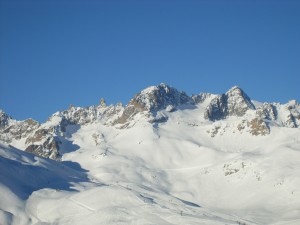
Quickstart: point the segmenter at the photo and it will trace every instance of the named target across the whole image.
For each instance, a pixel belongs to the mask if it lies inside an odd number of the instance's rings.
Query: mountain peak
[[[11,117],[7,114],[1,109],[0,110],[0,128],[5,127],[7,125],[8,125],[10,119],[11,121],[12,117]]]
[[[238,86],[237,85],[233,86],[232,88],[230,88],[228,92],[230,92],[236,90],[243,90]]]
[[[138,94],[132,100],[137,102],[147,110],[153,111],[154,110],[159,110],[164,108],[168,106],[168,105],[177,106],[188,102],[189,98],[184,92],[181,92],[174,88],[163,83],[162,83],[157,86],[152,86],[147,88],[143,90]]]
[[[228,116],[236,116],[240,117],[244,115],[249,110],[253,110],[256,108],[255,107],[248,96],[242,89],[237,86],[234,86],[227,92],[226,93],[216,97],[211,102],[208,106],[205,113],[205,118],[209,119],[210,120],[219,120],[227,117]]]
[[[161,83],[159,85],[155,86],[150,86],[144,89],[139,93],[142,94],[147,94],[152,93],[159,90],[163,90],[163,89],[167,92],[173,87],[168,86],[167,84]]]
[[[255,107],[251,101],[251,100],[247,94],[240,88],[237,86],[235,86],[232,88],[225,94],[227,99],[227,104],[229,112],[229,115],[242,116],[245,114],[248,109],[250,109],[254,110],[256,108]]]
[[[122,116],[118,119],[116,123],[124,123],[128,121],[128,119],[141,112],[147,112],[151,114],[155,113],[160,110],[165,109],[168,107],[175,108],[180,105],[192,102],[192,98],[188,96],[185,92],[181,92],[174,88],[163,83],[156,86],[151,86],[143,90],[137,94],[135,96],[133,99],[131,99],[127,106],[126,106]]]
[[[226,93],[227,96],[237,96],[248,97],[250,99],[246,93],[239,87],[237,86],[233,86],[233,87],[229,89]]]

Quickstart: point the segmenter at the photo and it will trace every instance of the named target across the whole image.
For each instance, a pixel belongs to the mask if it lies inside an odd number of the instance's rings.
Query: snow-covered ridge
[[[189,96],[185,93],[165,84],[159,84],[161,85],[148,87],[135,95],[125,107],[121,104],[107,106],[102,98],[100,104],[84,108],[80,107],[71,106],[66,110],[54,113],[45,123],[41,124],[31,119],[20,121],[14,120],[4,112],[0,110],[0,139],[4,142],[26,150],[42,156],[57,159],[61,157],[60,151],[66,141],[68,134],[67,129],[72,126],[75,130],[85,125],[96,123],[108,126],[113,126],[117,128],[128,128],[134,126],[135,124],[145,120],[153,124],[166,122],[175,111],[194,110],[194,112],[201,113],[197,116],[204,119],[205,123],[211,124],[212,129],[208,129],[208,133],[213,137],[221,131],[240,132],[238,133],[248,132],[254,135],[266,135],[270,133],[273,126],[296,128],[300,126],[300,115],[299,104],[293,100],[286,104],[282,105],[278,103],[266,103],[255,106],[248,95],[240,88],[235,86],[224,94],[217,95],[205,93]],[[229,130],[226,122],[229,118],[234,127]],[[223,121],[221,126],[216,124],[219,121]],[[199,111],[195,109],[205,109]]]

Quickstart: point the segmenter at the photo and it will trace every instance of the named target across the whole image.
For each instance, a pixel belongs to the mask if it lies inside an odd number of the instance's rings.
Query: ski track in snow
[[[90,212],[95,212],[96,210],[82,203],[75,200],[70,197],[69,199],[68,197],[68,200],[80,206]]]

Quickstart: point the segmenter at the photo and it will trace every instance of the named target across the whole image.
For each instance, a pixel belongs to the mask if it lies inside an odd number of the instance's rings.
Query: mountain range
[[[223,94],[202,93],[190,96],[185,93],[165,84],[146,88],[137,94],[124,106],[120,103],[113,105],[106,105],[105,100],[101,99],[99,104],[83,108],[71,105],[67,110],[56,112],[43,124],[33,119],[18,121],[0,110],[0,188],[1,192],[0,219],[5,224],[210,224],[300,224],[300,106],[295,99],[285,104],[277,103],[264,103],[253,100],[240,88],[235,86]]]

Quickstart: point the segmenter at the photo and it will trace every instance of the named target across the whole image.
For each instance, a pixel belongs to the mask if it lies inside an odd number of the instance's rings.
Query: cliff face
[[[148,117],[155,116],[156,113],[161,110],[173,111],[176,110],[176,107],[185,104],[191,104],[194,102],[192,98],[188,96],[183,92],[180,92],[176,89],[164,84],[159,85],[150,87],[142,91],[135,96],[128,104],[125,108],[122,116],[115,121],[115,124],[124,124],[128,122],[133,119],[136,114],[140,113],[144,113]],[[154,119],[149,121],[151,122],[155,121]]]
[[[247,95],[243,90],[236,86],[232,88],[225,94],[215,97],[207,107],[205,113],[205,118],[210,120],[213,121],[217,120],[224,119],[229,116],[234,116],[241,117],[245,115],[248,110],[255,110],[255,107],[248,96]]]

